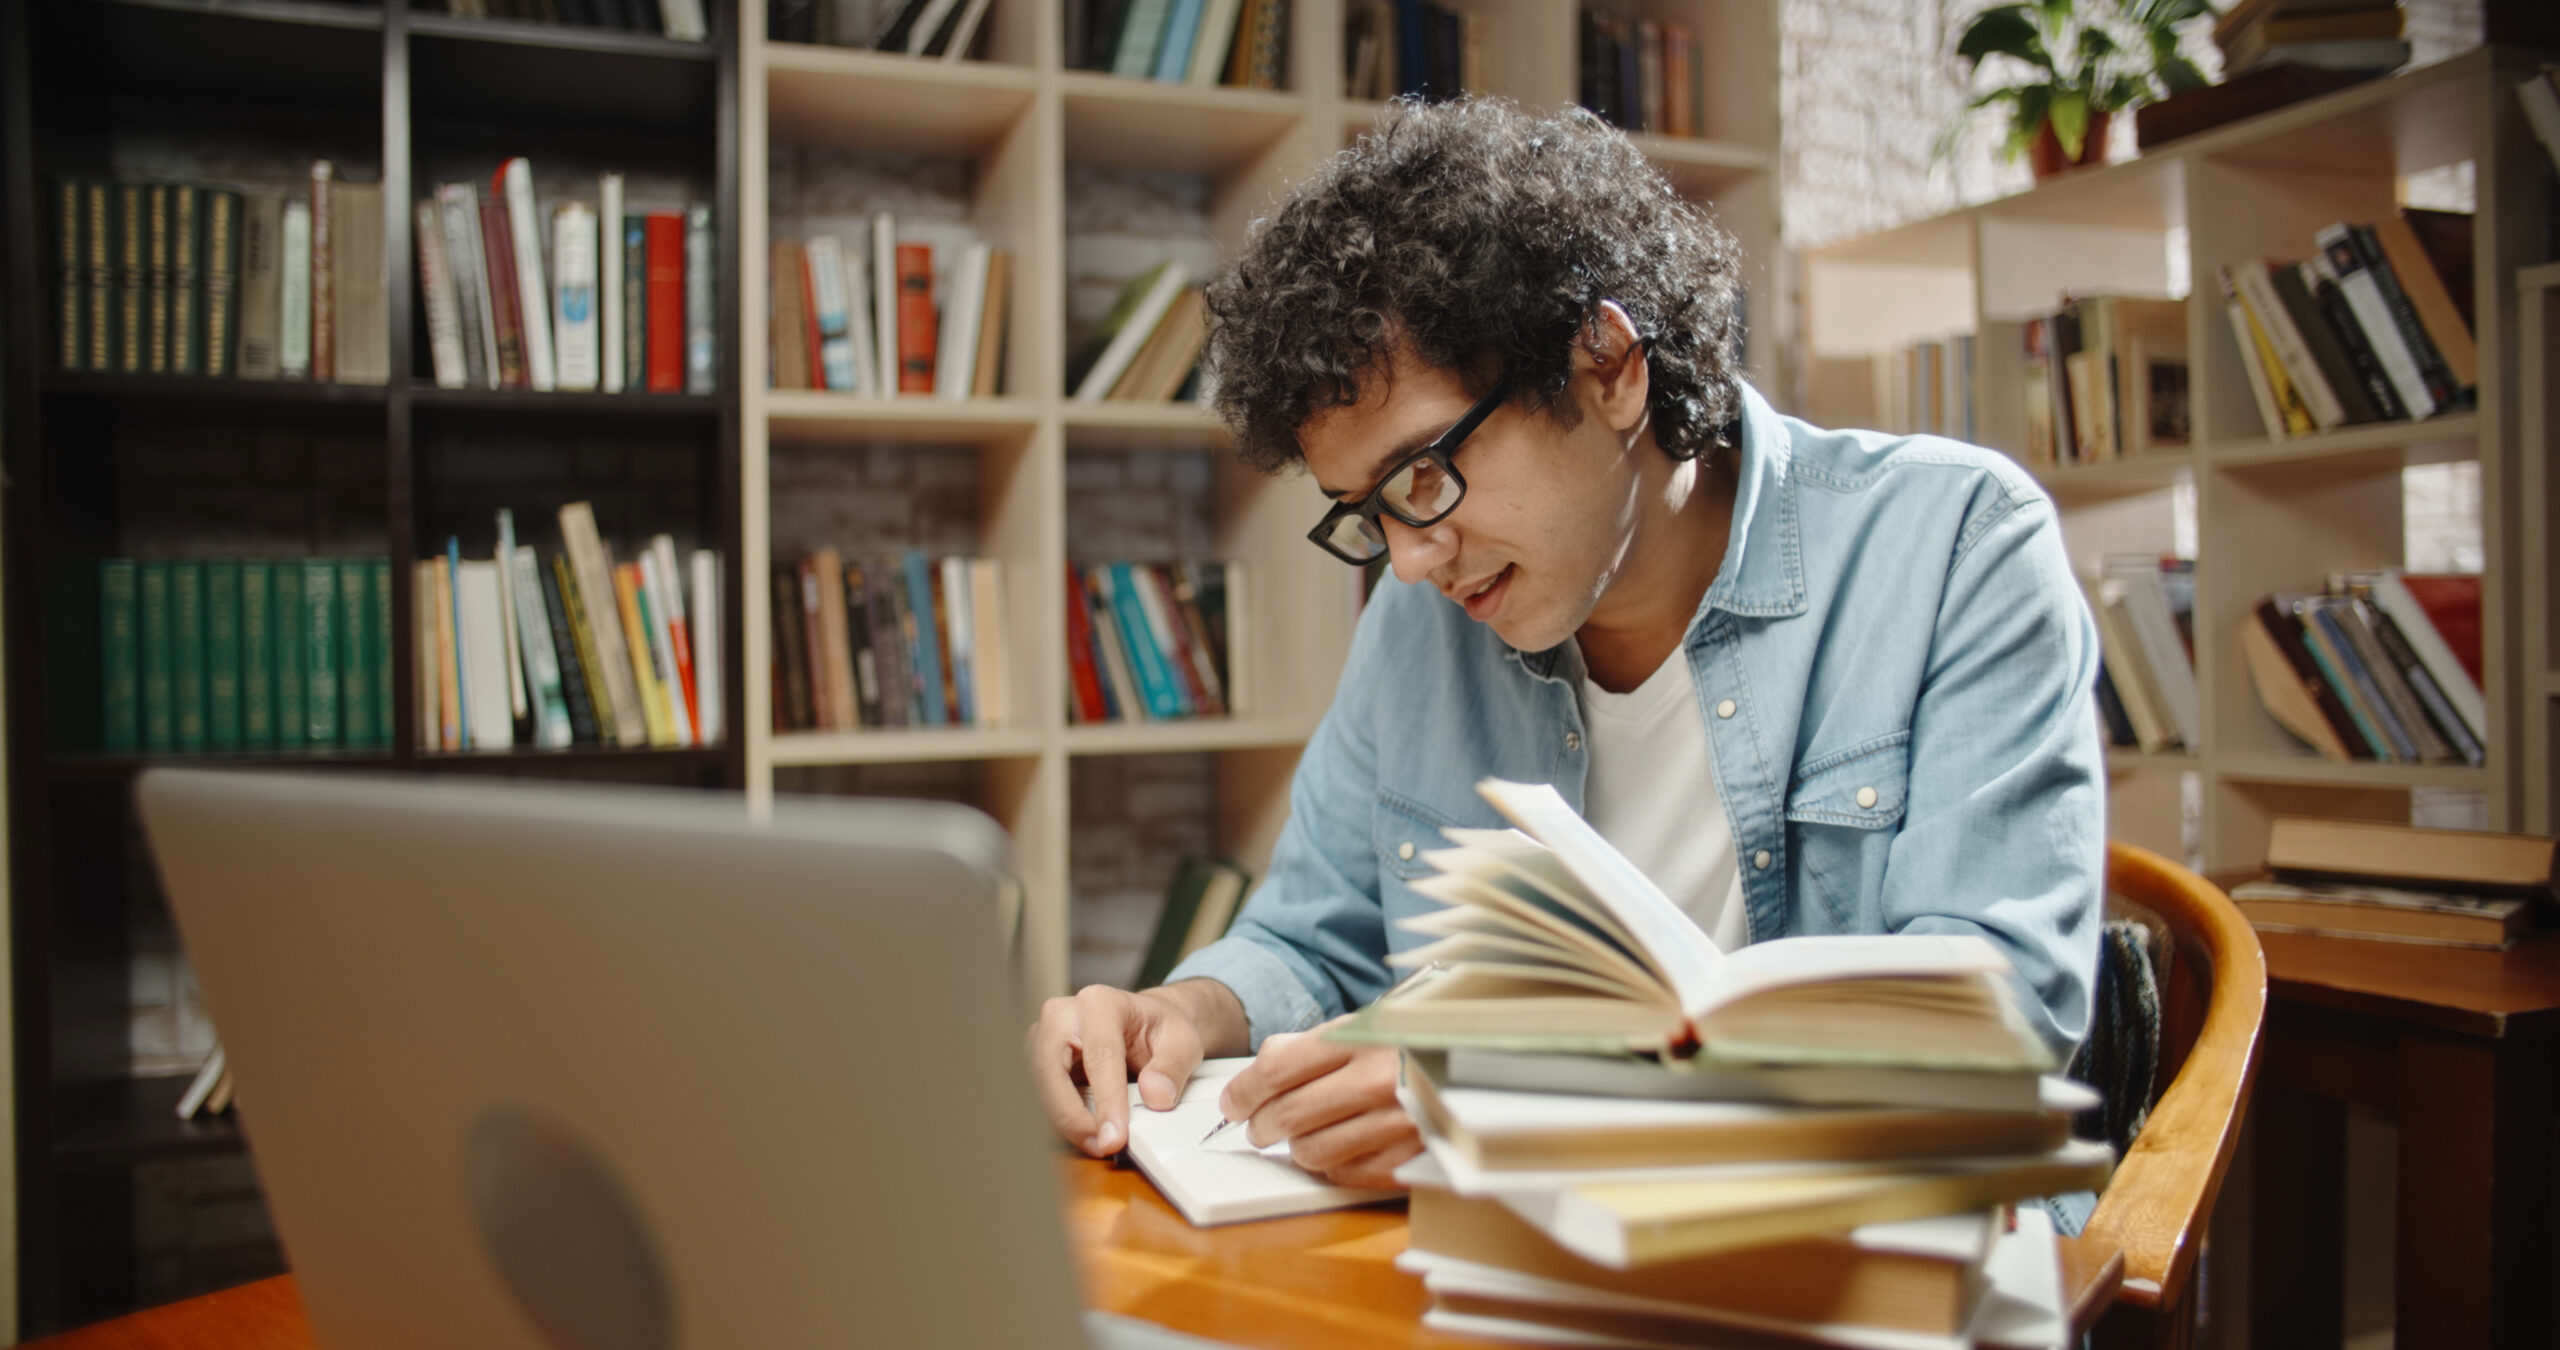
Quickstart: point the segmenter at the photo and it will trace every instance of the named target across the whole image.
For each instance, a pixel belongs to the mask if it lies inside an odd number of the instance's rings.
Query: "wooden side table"
[[[2560,1342],[2552,1284],[2552,1123],[2560,1064],[2560,932],[2545,932],[2498,952],[2277,933],[2262,934],[2271,994],[2263,1068],[2257,1090],[2251,1243],[2251,1344],[2337,1345],[2342,1337],[2345,1106],[2363,1105],[2397,1120],[2396,1337],[2399,1350],[2502,1346],[2547,1350]]]

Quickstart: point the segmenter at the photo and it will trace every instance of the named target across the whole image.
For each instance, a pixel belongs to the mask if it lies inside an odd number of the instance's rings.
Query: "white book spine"
[[[2388,615],[2454,709],[2477,738],[2487,739],[2486,708],[2483,692],[2453,652],[2432,619],[2396,572],[2385,572],[2376,581],[2371,590],[2378,607]]]
[[[469,387],[495,388],[497,363],[494,324],[479,226],[476,194],[468,183],[439,185],[436,196],[448,270],[454,278]]]
[[[893,397],[899,391],[895,219],[891,212],[878,212],[873,216],[871,234],[873,307],[877,385],[876,390],[882,397]]]
[[[1252,710],[1251,617],[1248,565],[1239,558],[1222,562],[1225,611],[1224,633],[1227,651],[1226,701],[1231,716],[1244,716]]]
[[[2230,323],[2252,394],[2267,435],[2272,440],[2282,440],[2288,435],[2288,430],[2251,331],[2247,311],[2236,298],[2225,303],[2226,317]]]
[[[702,41],[707,39],[707,22],[700,0],[659,0],[660,17],[664,35],[670,39],[686,41]]]
[[[933,36],[949,16],[957,0],[929,0],[910,28],[906,38],[905,54],[912,56],[923,56],[929,47]]]
[[[952,37],[941,55],[942,61],[955,63],[964,59],[990,7],[991,0],[968,0],[968,5],[955,25]]]
[[[2401,333],[2376,278],[2358,256],[2345,224],[2334,224],[2320,231],[2315,238],[2360,329],[2412,420],[2430,416],[2437,407],[2415,357]]]
[[[596,309],[600,331],[600,387],[610,393],[624,390],[627,355],[624,342],[623,256],[621,246],[621,223],[624,213],[624,175],[607,172],[600,177],[597,217],[598,239],[598,278]]]
[[[1148,631],[1147,636],[1156,649],[1160,665],[1169,679],[1173,694],[1185,715],[1199,713],[1195,699],[1179,668],[1181,647],[1173,633],[1178,619],[1167,608],[1168,597],[1163,594],[1159,579],[1153,567],[1143,563],[1131,563],[1128,574]]]
[[[2345,410],[2319,370],[2317,363],[2276,289],[2265,261],[2252,259],[2233,266],[2232,272],[2246,303],[2286,369],[2287,375],[2320,430],[2331,430],[2345,422]]]
[[[692,556],[692,596],[689,610],[702,744],[719,744],[724,729],[719,556],[713,549],[697,549]]]
[[[511,509],[501,508],[496,513],[498,548],[494,558],[501,603],[501,625],[511,718],[524,719],[530,711],[526,677],[517,630],[513,559],[516,544]]]
[[[1165,266],[1122,328],[1115,334],[1074,394],[1074,402],[1096,403],[1102,401],[1190,280],[1188,270],[1178,261]]]
[[[681,637],[687,655],[693,653],[686,595],[686,573],[680,568],[672,537],[663,533],[652,537],[650,545],[661,595],[656,602],[662,625],[669,630],[671,659],[676,654],[676,638]],[[687,696],[684,675],[687,664],[698,669],[699,661],[676,661],[670,659],[676,678],[669,690],[671,701],[681,704],[686,724],[695,744],[705,744],[700,731],[700,711],[697,703]]]
[[[981,726],[1002,727],[1009,722],[1009,686],[1003,617],[1001,568],[994,558],[970,559],[973,653],[976,659],[976,709]]]
[[[513,745],[513,726],[508,697],[505,646],[498,564],[493,560],[465,560],[458,569],[455,582],[463,676],[466,682],[465,697],[470,719],[468,745],[473,750],[505,749]]]
[[[517,545],[511,553],[509,572],[519,646],[531,689],[537,746],[559,748],[571,745],[575,736],[567,711],[555,640],[548,620],[536,550],[530,545]]]
[[[687,393],[713,394],[717,387],[717,317],[715,313],[716,277],[710,206],[696,202],[684,212],[685,304],[686,339],[684,343]]]
[[[947,401],[966,401],[975,382],[974,367],[991,249],[985,242],[973,242],[963,252],[954,269],[950,291],[940,322],[935,395]]]
[[[805,243],[804,258],[815,322],[819,334],[820,386],[829,390],[850,391],[858,386],[848,312],[845,268],[839,242],[830,236],[814,236]]]
[[[1242,0],[1208,0],[1191,57],[1186,83],[1199,87],[1215,87],[1224,74],[1242,7]]]
[[[675,745],[696,745],[692,721],[683,694],[678,665],[674,654],[667,605],[667,586],[654,550],[643,548],[638,559],[641,576],[641,586],[647,602],[644,615],[653,671],[666,704]]]
[[[840,263],[839,274],[845,285],[846,328],[850,347],[851,391],[862,394],[877,394],[880,364],[874,341],[876,315],[868,263],[858,255],[846,257],[839,243],[836,248]]]
[[[312,213],[307,198],[287,201],[283,214],[280,295],[280,329],[278,373],[284,379],[308,379],[311,369],[311,283]]]
[[[435,382],[441,388],[465,388],[468,383],[468,364],[465,355],[458,289],[449,263],[437,204],[422,200],[415,207],[416,238],[420,257],[420,285],[424,296]]]
[[[216,1085],[227,1074],[227,1056],[223,1047],[217,1044],[175,1106],[175,1116],[181,1120],[192,1120],[204,1108]]]
[[[939,560],[945,602],[941,608],[951,666],[951,682],[960,706],[954,710],[955,720],[963,724],[978,724],[978,716],[975,693],[977,683],[968,561],[965,557],[953,556]]]
[[[597,306],[597,241],[595,212],[584,203],[571,202],[556,208],[553,220],[555,285],[555,380],[559,390],[590,391],[599,387],[599,328]]]
[[[550,318],[552,306],[543,255],[540,225],[527,160],[519,156],[506,161],[501,172],[522,313],[524,356],[532,389],[548,392],[558,387]]]

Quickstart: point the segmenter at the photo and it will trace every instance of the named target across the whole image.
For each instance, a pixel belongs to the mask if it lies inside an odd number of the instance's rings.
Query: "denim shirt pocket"
[[[1429,851],[1450,846],[1441,831],[1453,822],[1444,813],[1392,790],[1381,790],[1373,808],[1373,842],[1379,870],[1380,897],[1391,951],[1417,945],[1425,939],[1393,927],[1397,919],[1442,908],[1440,903],[1412,891],[1409,884],[1437,871],[1424,857]]]
[[[1835,932],[1872,931],[1880,915],[1865,912],[1878,907],[1887,856],[1905,811],[1909,786],[1907,729],[1809,758],[1799,766],[1786,803],[1795,882],[1803,895],[1816,901]]]

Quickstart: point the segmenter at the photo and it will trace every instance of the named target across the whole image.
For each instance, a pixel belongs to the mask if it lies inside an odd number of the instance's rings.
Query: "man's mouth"
[[[1458,600],[1471,618],[1481,621],[1489,618],[1499,608],[1517,565],[1506,565],[1503,569],[1464,590],[1454,590],[1450,593],[1453,599]]]

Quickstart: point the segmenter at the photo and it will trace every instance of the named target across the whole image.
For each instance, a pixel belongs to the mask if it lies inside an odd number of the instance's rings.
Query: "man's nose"
[[[1391,566],[1399,579],[1409,584],[1426,584],[1431,574],[1455,554],[1456,530],[1446,520],[1424,528],[1413,527],[1382,513],[1378,521],[1388,545]]]

